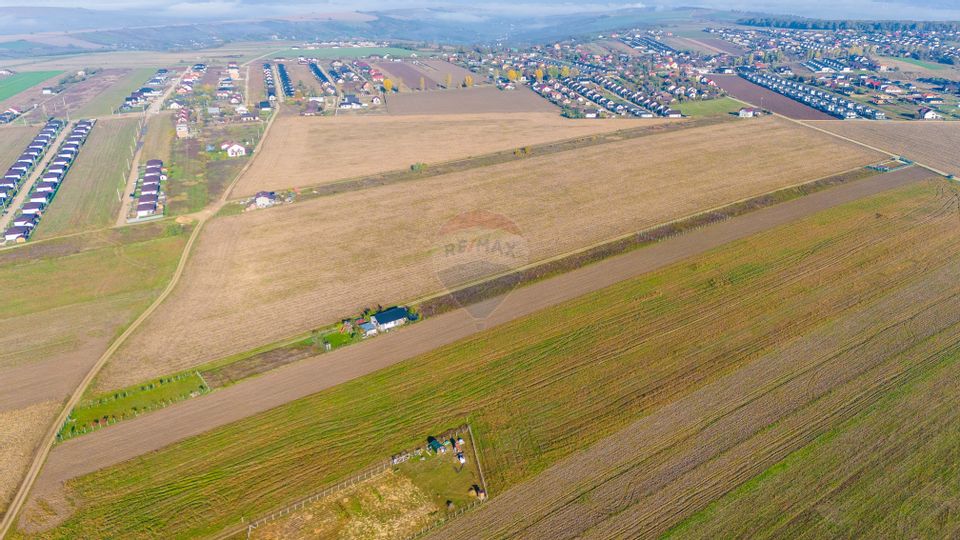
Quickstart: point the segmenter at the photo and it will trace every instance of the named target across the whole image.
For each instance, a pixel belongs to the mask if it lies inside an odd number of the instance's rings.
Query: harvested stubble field
[[[70,482],[66,493],[78,503],[74,515],[39,537],[69,536],[80,531],[96,536],[137,536],[149,522],[151,535],[198,536],[237,524],[239,519],[305,495],[372,463],[373,457],[408,447],[442,426],[469,419],[477,436],[493,501],[457,521],[446,535],[469,535],[482,517],[494,517],[484,535],[565,537],[600,531],[615,537],[626,534],[617,525],[661,532],[880,400],[886,392],[935,363],[939,349],[952,347],[960,333],[960,285],[953,279],[960,265],[960,234],[955,234],[956,211],[941,182],[917,184],[836,208],[478,334],[472,338],[237,423]],[[912,484],[893,484],[902,493],[914,493]],[[933,516],[937,505],[915,510]],[[367,452],[355,451],[359,439]],[[580,454],[585,445],[603,441]]]
[[[475,86],[468,88],[454,88],[448,91],[438,92],[424,92],[392,94],[386,98],[387,109],[391,114],[400,115],[472,114],[489,113],[528,113],[541,112],[559,116],[559,109],[527,88],[521,87],[512,91],[502,91],[492,86]]]
[[[249,196],[261,190],[273,190],[322,184],[342,179],[407,168],[416,162],[434,163],[547,142],[573,138],[638,126],[664,124],[668,120],[649,124],[643,121],[603,122],[565,119],[555,114],[524,113],[511,115],[479,114],[396,117],[392,116],[342,116],[318,118],[283,116],[279,118],[251,167],[240,180],[234,191],[237,196]]]
[[[58,408],[39,404],[50,402],[59,403],[75,386],[123,325],[128,324],[139,311],[145,308],[170,277],[185,240],[180,233],[133,243],[121,243],[119,238],[102,238],[104,246],[75,252],[64,245],[45,254],[41,243],[0,253],[0,290],[4,290],[4,300],[0,305],[0,390],[0,417],[23,422],[23,436],[12,437],[9,444],[22,443],[16,450],[0,452],[0,478],[9,479],[9,484],[0,481],[0,505],[6,504],[26,464],[20,453],[32,447],[32,438],[41,434],[52,420]],[[21,251],[30,251],[28,259],[18,256]],[[20,432],[1,429],[4,434]],[[65,249],[63,256],[56,252]]]
[[[482,208],[504,215],[518,225],[533,263],[697,212],[876,161],[878,156],[857,146],[840,144],[830,137],[772,118],[757,122],[735,122],[615,142],[436,177],[316,199],[270,211],[254,212],[217,219],[206,227],[178,289],[122,348],[103,374],[101,389],[114,389],[236,353],[328,324],[368,306],[406,301],[439,291],[456,283],[441,283],[435,272],[433,256],[440,226],[462,213]],[[744,148],[752,148],[753,159],[742,159]],[[177,334],[176,343],[161,338]]]
[[[40,130],[40,126],[18,126],[10,125],[0,127],[0,173],[6,172],[9,167],[13,165],[16,160],[25,149],[27,145]]]
[[[106,118],[98,121],[81,149],[75,164],[68,173],[54,200],[43,217],[34,235],[35,240],[109,226],[114,222],[121,203],[118,196],[118,191],[122,193],[129,171],[130,159],[135,147],[140,118]]]
[[[880,149],[901,155],[911,160],[923,163],[948,173],[960,175],[960,122],[890,121],[886,122],[864,121],[832,121],[828,122],[812,122],[811,125],[870,145]]]

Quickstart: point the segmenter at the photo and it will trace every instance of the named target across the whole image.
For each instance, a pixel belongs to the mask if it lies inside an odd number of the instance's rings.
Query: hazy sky
[[[553,14],[608,10],[626,7],[667,7],[695,5],[721,9],[732,9],[826,17],[872,19],[906,18],[917,19],[960,20],[960,0],[656,0],[638,1],[616,0],[588,0],[584,2],[533,0],[474,2],[459,0],[365,0],[348,1],[286,0],[278,2],[266,0],[0,0],[0,6],[21,6],[78,7],[114,10],[148,8],[160,14],[185,17],[243,17],[297,14],[307,12],[319,12],[392,9],[412,7],[449,7],[481,17],[496,14],[522,16],[533,14]]]

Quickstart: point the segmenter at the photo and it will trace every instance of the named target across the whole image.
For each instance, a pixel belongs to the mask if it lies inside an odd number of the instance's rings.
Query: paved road
[[[121,462],[190,437],[309,395],[468,337],[480,329],[479,324],[462,309],[365,342],[287,366],[223,389],[61,444],[51,452],[37,485],[39,492],[56,488],[60,482]],[[804,217],[828,208],[931,177],[930,172],[917,166],[843,185],[722,222],[519,289],[507,295],[486,301],[491,305],[499,304],[485,323],[487,327],[498,325],[699,254],[719,246]]]

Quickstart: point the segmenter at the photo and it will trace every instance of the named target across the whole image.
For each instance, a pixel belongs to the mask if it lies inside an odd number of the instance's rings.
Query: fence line
[[[408,540],[416,540],[423,537],[444,525],[448,522],[457,518],[466,512],[484,503],[484,500],[477,500],[460,508],[456,511],[441,518],[427,526],[408,538]]]
[[[368,479],[385,471],[393,465],[392,460],[387,459],[364,471],[300,500],[293,503],[251,522],[247,527],[247,538],[249,538],[253,530],[269,522],[300,509],[313,502]]]
[[[363,471],[311,495],[281,508],[250,522],[246,528],[246,538],[250,538],[254,530],[272,521],[304,508],[306,505],[362,482],[410,459],[428,450],[429,445],[421,445],[412,450],[402,452],[380,462]],[[437,436],[438,440],[454,437],[458,437],[465,431],[469,434],[470,440],[484,493],[488,493],[487,488],[479,458],[477,443],[469,423],[447,431]],[[485,499],[478,499],[470,504],[460,508],[422,529],[409,538],[411,540],[419,538],[469,510],[483,503]],[[241,531],[233,530],[234,534]]]

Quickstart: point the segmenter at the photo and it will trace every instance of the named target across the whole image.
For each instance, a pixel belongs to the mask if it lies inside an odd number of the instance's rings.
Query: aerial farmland
[[[960,337],[957,126],[960,121],[960,24],[947,22],[799,19],[697,8],[577,7],[539,14],[535,25],[463,7],[313,14],[288,5],[282,14],[203,18],[158,5],[26,17],[34,8],[15,8],[17,25],[46,20],[42,33],[0,26],[0,446],[0,538],[482,538],[955,537],[960,525],[954,514]]]

